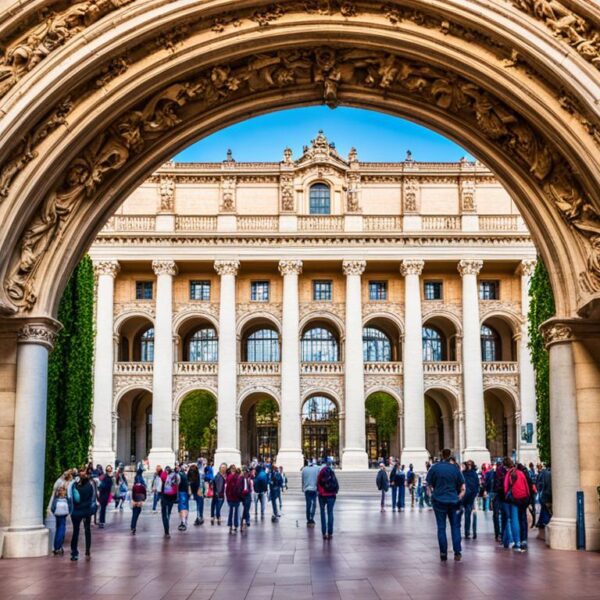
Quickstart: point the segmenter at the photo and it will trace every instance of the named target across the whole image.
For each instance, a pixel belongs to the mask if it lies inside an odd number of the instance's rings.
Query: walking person
[[[85,545],[85,553],[86,559],[90,559],[91,541],[91,519],[96,509],[96,489],[90,478],[86,468],[85,467],[79,470],[79,478],[70,486],[70,494],[72,502],[72,508],[71,517],[73,528],[71,543],[71,561],[77,561],[79,556],[78,544],[80,528],[82,521],[84,525]]]
[[[333,537],[334,515],[334,507],[337,495],[339,491],[339,484],[334,471],[332,467],[333,463],[332,459],[328,457],[326,465],[321,468],[318,475],[317,482],[317,486],[321,523],[322,534],[324,540],[329,540]]]
[[[173,507],[178,500],[179,482],[179,477],[177,473],[172,470],[170,466],[166,466],[161,475],[162,485],[160,493],[161,511],[161,515],[165,538],[170,538],[170,519]]]
[[[240,478],[240,470],[233,464],[229,467],[225,482],[225,495],[229,507],[228,520],[229,534],[237,534],[239,523],[239,509],[242,498],[239,482]]]
[[[507,519],[505,515],[504,481],[506,473],[506,469],[501,459],[497,459],[492,482],[493,498],[492,505],[494,532],[496,541],[504,545],[505,532]]]
[[[394,465],[390,474],[390,483],[392,498],[392,511],[404,511],[405,495],[405,482],[406,476],[404,470],[404,465],[400,465],[396,462]]]
[[[460,522],[460,503],[465,493],[465,480],[458,467],[449,462],[452,454],[450,449],[444,448],[441,453],[441,461],[434,464],[429,470],[427,474],[426,482],[432,490],[432,504],[436,520],[438,541],[441,561],[447,561],[448,553],[448,544],[446,532],[446,519],[450,524],[454,559],[459,562],[462,557]]]
[[[462,504],[464,511],[464,535],[465,539],[471,538],[471,527],[472,515],[477,496],[479,492],[479,477],[477,473],[477,469],[475,464],[471,459],[464,463],[463,475],[465,483],[465,493],[462,500]],[[477,536],[475,523],[473,523],[473,539],[476,539]]]
[[[132,536],[136,534],[137,523],[142,510],[143,505],[147,497],[147,488],[145,480],[143,476],[143,467],[138,467],[138,469],[134,481],[131,494],[132,510],[132,516],[130,528]]]
[[[381,498],[381,506],[380,508],[381,512],[385,512],[385,501],[387,492],[389,488],[390,483],[384,462],[380,462],[379,467],[380,467],[376,477],[376,484],[377,488],[380,492]]]
[[[214,525],[215,520],[220,527],[221,523],[221,511],[225,498],[225,487],[227,471],[227,467],[225,463],[221,463],[219,470],[213,478],[211,485],[213,494],[211,504],[211,525]]]
[[[51,512],[55,518],[55,533],[53,541],[53,555],[64,555],[63,545],[66,531],[66,523],[68,515],[72,512],[73,505],[71,499],[67,497],[67,490],[65,486],[61,486],[55,492],[51,501]]]
[[[98,526],[101,530],[105,528],[107,506],[110,503],[114,482],[112,475],[113,470],[110,464],[105,467],[104,474],[100,476],[98,486],[98,502],[100,507],[99,514],[99,522]]]
[[[115,477],[115,498],[114,496],[115,504],[115,511],[119,510],[122,512],[124,508],[124,503],[127,497],[128,485],[124,470],[124,466],[120,464]]]
[[[272,517],[272,521],[277,521],[281,515],[278,509],[278,503],[280,506],[280,498],[284,484],[283,476],[277,467],[273,462],[271,474],[269,480],[269,485],[270,497],[272,505],[273,514]]]
[[[151,488],[153,497],[152,508],[152,513],[157,513],[157,507],[160,497],[162,486],[162,477],[161,479],[162,470],[161,466],[157,465],[152,479]]]
[[[242,533],[246,527],[250,527],[251,521],[251,516],[250,516],[253,497],[253,478],[252,473],[249,467],[244,467],[241,477],[242,482],[241,491],[241,497],[242,513],[240,529]]]
[[[415,504],[415,497],[416,477],[413,466],[412,464],[409,464],[409,468],[406,477],[406,484],[407,484],[411,500],[411,508],[414,508]]]
[[[187,529],[189,510],[189,500],[190,494],[189,487],[189,483],[186,471],[183,467],[177,467],[177,472],[179,477],[178,490],[178,510],[180,519],[180,523],[178,527],[178,531],[186,531]]]
[[[512,548],[517,552],[523,552],[527,550],[527,535],[528,531],[527,520],[527,507],[531,493],[526,474],[526,469],[523,467],[519,468],[513,463],[512,459],[508,458],[505,461],[505,465],[508,471],[505,477],[505,497],[508,508],[508,523],[512,537]]]
[[[543,530],[550,521],[552,517],[552,485],[551,468],[550,463],[546,463],[545,467],[541,467],[536,480],[540,504],[540,512],[536,527]]]
[[[259,464],[256,466],[254,482],[254,505],[255,519],[258,519],[258,505],[260,502],[261,519],[264,518],[266,503],[266,496],[268,492],[268,476],[263,466]]]
[[[302,469],[302,488],[305,498],[307,527],[311,528],[315,526],[315,522],[314,518],[316,510],[317,498],[317,481],[320,469],[313,459],[308,465]]]
[[[195,502],[196,506],[196,518],[194,522],[194,526],[201,526],[204,522],[203,516],[204,506],[204,472],[200,470],[197,464],[191,464],[187,473],[191,495]]]

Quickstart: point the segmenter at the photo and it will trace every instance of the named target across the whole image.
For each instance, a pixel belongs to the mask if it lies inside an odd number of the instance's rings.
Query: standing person
[[[244,467],[242,476],[241,477],[241,501],[243,510],[240,529],[243,533],[245,525],[246,528],[250,526],[251,517],[250,516],[253,497],[253,477],[250,468]]]
[[[471,536],[471,518],[475,503],[479,490],[479,477],[477,473],[477,469],[475,464],[471,459],[464,463],[463,475],[465,483],[465,493],[462,500],[462,505],[464,509],[464,536],[468,540]],[[473,539],[477,538],[476,528],[473,526]]]
[[[434,464],[427,473],[426,483],[432,488],[432,504],[436,519],[438,540],[441,561],[447,561],[448,549],[448,544],[446,532],[446,518],[450,523],[454,560],[460,561],[462,556],[460,524],[460,503],[465,493],[465,481],[458,467],[449,462],[452,454],[450,449],[444,448],[441,453],[441,461]]]
[[[412,464],[409,464],[409,468],[406,477],[406,484],[407,484],[411,500],[411,508],[414,508],[415,504],[415,494],[416,478],[413,466]]]
[[[201,472],[197,464],[191,464],[187,473],[191,495],[195,501],[196,507],[196,512],[197,516],[194,522],[194,526],[198,526],[202,525],[204,521],[203,517],[204,503],[204,485],[203,487],[204,480],[203,471]]]
[[[545,467],[539,466],[540,470],[536,480],[540,504],[540,512],[537,524],[537,528],[542,529],[550,522],[552,515],[552,480],[550,463],[546,463]]]
[[[482,483],[484,491],[484,511],[488,511],[492,510],[494,495],[493,483],[494,481],[495,472],[491,464],[487,464],[485,474],[483,475],[483,479]]]
[[[225,481],[225,495],[229,507],[228,518],[229,534],[237,534],[239,523],[239,510],[241,499],[241,492],[239,484],[240,472],[233,463],[229,468]]]
[[[313,459],[308,465],[302,469],[302,489],[305,496],[307,527],[314,527],[315,523],[314,516],[315,516],[317,500],[317,479],[320,470]]]
[[[178,510],[180,518],[180,523],[178,527],[178,531],[186,531],[187,529],[189,510],[189,499],[190,495],[189,490],[189,481],[184,467],[177,467],[178,477],[179,475],[178,494]]]
[[[254,483],[254,499],[255,519],[258,519],[258,505],[260,502],[261,512],[261,519],[264,518],[266,502],[266,496],[268,492],[268,477],[264,467],[259,464],[256,468]]]
[[[172,470],[170,466],[166,466],[161,475],[162,485],[160,494],[161,510],[161,514],[165,537],[170,539],[170,530],[169,525],[172,508],[178,499],[179,483],[179,477],[177,473]]]
[[[141,513],[143,505],[147,497],[147,487],[143,475],[143,462],[142,466],[138,468],[134,481],[131,494],[132,508],[132,516],[130,528],[132,536],[136,534],[137,522]]]
[[[284,472],[283,466],[278,467],[282,480],[281,492],[279,496],[279,512],[281,512],[282,508],[282,502],[283,492],[287,492],[288,486],[288,482],[287,477]]]
[[[162,486],[162,477],[161,479],[162,470],[161,466],[157,465],[152,479],[151,488],[153,496],[152,512],[157,514],[157,506],[160,499],[161,490]]]
[[[67,517],[72,511],[73,506],[71,499],[67,497],[67,487],[61,486],[55,492],[51,501],[51,512],[55,518],[55,533],[53,541],[53,555],[64,555],[63,545],[66,531],[66,523]]]
[[[530,462],[526,474],[530,488],[531,493],[528,508],[532,518],[531,528],[534,528],[536,525],[536,508],[537,488],[536,484],[537,476],[534,466],[532,462]]]
[[[404,470],[404,465],[399,465],[396,461],[390,475],[390,483],[392,495],[392,511],[404,511],[405,495],[405,482],[406,476]]]
[[[331,539],[333,535],[334,515],[334,507],[337,495],[339,491],[339,484],[332,467],[333,463],[332,459],[328,457],[326,465],[320,470],[317,480],[317,486],[320,511],[322,535],[324,540]]]
[[[52,491],[50,497],[47,508],[47,513],[51,514],[51,508],[54,497],[59,488],[64,487],[67,491],[70,486],[74,476],[73,469],[68,469],[57,478],[53,485]],[[541,470],[541,464],[540,467]]]
[[[527,477],[527,471],[523,465],[513,465],[510,468],[507,464],[508,471],[505,478],[505,498],[510,507],[510,514],[509,519],[513,542],[513,549],[517,552],[523,552],[527,550],[527,536],[528,532],[527,517],[527,508],[531,493],[530,486]]]
[[[382,461],[379,465],[379,470],[376,477],[376,484],[377,488],[380,492],[381,500],[381,512],[385,512],[385,502],[386,494],[389,488],[389,483],[390,483],[384,462]]]
[[[506,521],[504,505],[505,505],[504,492],[504,481],[506,473],[506,469],[501,459],[497,459],[496,466],[494,473],[492,482],[493,498],[492,506],[493,516],[493,521],[495,538],[499,543],[504,544],[504,536],[506,528]]]
[[[90,479],[86,467],[79,470],[78,480],[73,483],[70,488],[70,493],[72,501],[72,508],[71,517],[73,528],[71,543],[71,561],[77,561],[79,556],[78,545],[80,527],[82,520],[84,524],[85,546],[85,553],[86,559],[90,559],[91,539],[91,517],[95,511],[96,501],[96,491],[95,487]]]
[[[119,510],[123,511],[128,489],[128,483],[125,475],[124,468],[123,464],[120,464],[115,477],[115,511]]]
[[[217,525],[221,526],[221,509],[225,499],[225,487],[227,471],[227,467],[225,463],[221,463],[218,473],[213,477],[211,485],[213,494],[211,504],[211,525],[214,525],[216,518]]]
[[[98,500],[100,507],[99,522],[98,526],[101,530],[105,527],[107,506],[110,502],[110,498],[113,487],[112,467],[109,463],[106,467],[102,476],[100,476],[98,487]]]
[[[270,496],[273,512],[272,521],[275,521],[279,519],[281,515],[278,509],[278,502],[280,505],[280,499],[281,493],[284,483],[283,476],[273,461],[269,482]]]

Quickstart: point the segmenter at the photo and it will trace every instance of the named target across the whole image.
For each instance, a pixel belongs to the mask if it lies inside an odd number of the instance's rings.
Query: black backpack
[[[323,476],[321,480],[321,485],[325,492],[337,494],[339,490],[339,484],[335,474],[333,470],[329,467],[325,467],[323,471]]]

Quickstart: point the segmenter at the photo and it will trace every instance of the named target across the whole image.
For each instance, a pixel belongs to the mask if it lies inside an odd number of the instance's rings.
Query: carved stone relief
[[[281,174],[280,179],[280,203],[282,212],[292,212],[295,210],[294,193],[294,174]]]
[[[236,177],[227,176],[222,178],[221,185],[221,199],[220,212],[227,213],[234,213],[236,209],[236,188],[237,182]]]
[[[418,203],[419,183],[418,179],[410,177],[412,178],[403,178],[402,192],[403,198],[403,213],[416,213],[419,209]]]
[[[172,176],[166,175],[161,175],[159,183],[160,205],[160,212],[166,212],[170,213],[174,211],[175,207],[175,182]]]
[[[217,375],[200,375],[196,374],[190,375],[183,375],[179,374],[174,376],[174,383],[173,388],[174,396],[176,396],[182,391],[189,388],[215,390],[217,389]]]
[[[300,382],[300,389],[302,398],[303,396],[310,391],[321,392],[325,393],[329,392],[335,397],[343,400],[344,394],[344,381],[343,376],[333,375],[308,376],[303,375]]]

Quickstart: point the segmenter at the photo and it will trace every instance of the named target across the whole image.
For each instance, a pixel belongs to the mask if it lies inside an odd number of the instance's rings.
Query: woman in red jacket
[[[225,484],[225,496],[229,507],[228,522],[229,530],[230,534],[236,534],[239,526],[239,509],[242,496],[240,486],[240,475],[241,471],[232,464],[229,468]]]

